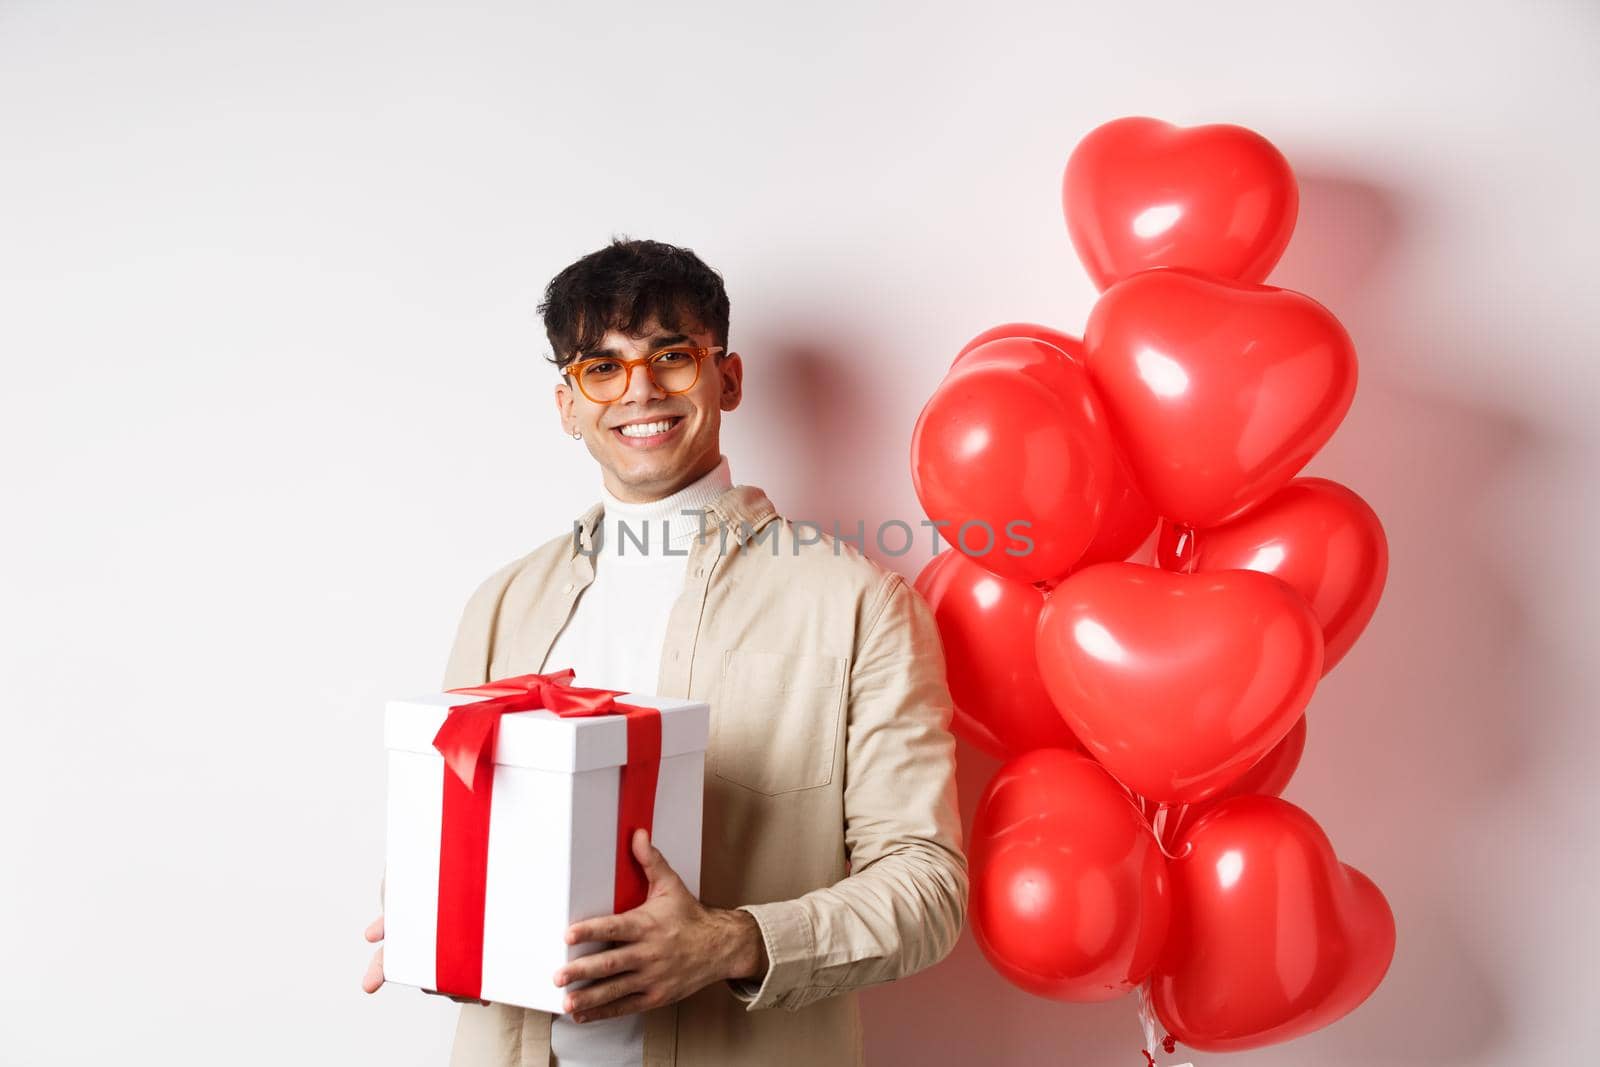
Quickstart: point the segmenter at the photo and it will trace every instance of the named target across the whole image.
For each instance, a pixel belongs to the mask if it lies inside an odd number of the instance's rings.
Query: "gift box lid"
[[[508,713],[501,719],[495,760],[496,764],[574,773],[625,764],[627,751],[626,719],[620,715],[577,716],[563,717],[547,710]],[[446,692],[387,702],[385,718],[385,744],[388,749],[438,755],[432,740],[452,707],[491,698]],[[661,758],[707,748],[710,705],[697,701],[631,693],[616,698],[620,703],[656,707],[661,711],[662,727]]]

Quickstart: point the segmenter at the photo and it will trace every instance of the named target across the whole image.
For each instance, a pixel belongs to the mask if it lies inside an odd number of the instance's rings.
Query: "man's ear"
[[[719,401],[720,410],[731,411],[738,407],[742,397],[742,360],[737,352],[727,353],[720,365],[722,386]]]
[[[570,435],[574,424],[574,418],[573,414],[574,402],[573,390],[564,381],[557,384],[554,388],[554,394],[558,412],[559,424],[563,433]]]

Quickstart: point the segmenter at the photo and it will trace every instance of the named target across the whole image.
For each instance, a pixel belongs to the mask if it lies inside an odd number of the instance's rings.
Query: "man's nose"
[[[644,403],[666,395],[654,382],[647,365],[642,364],[633,368],[631,376],[624,394],[618,399],[623,402]]]

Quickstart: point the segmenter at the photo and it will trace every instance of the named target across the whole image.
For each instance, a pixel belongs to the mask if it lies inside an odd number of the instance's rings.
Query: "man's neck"
[[[626,518],[636,521],[677,518],[680,511],[702,509],[708,506],[723,492],[732,486],[731,471],[725,456],[719,454],[716,462],[697,477],[683,484],[674,492],[644,500],[629,500],[618,496],[608,487],[604,487],[603,498],[606,513],[613,518]]]

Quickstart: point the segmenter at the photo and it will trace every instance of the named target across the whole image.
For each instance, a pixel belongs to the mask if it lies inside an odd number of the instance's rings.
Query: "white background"
[[[1249,125],[1275,141],[1298,171],[1303,201],[1297,236],[1273,281],[1314,295],[1347,324],[1363,359],[1354,410],[1310,472],[1346,481],[1376,507],[1392,538],[1391,582],[1367,636],[1317,693],[1306,761],[1289,792],[1391,899],[1400,942],[1390,977],[1363,1009],[1320,1035],[1228,1062],[1280,1065],[1555,1063],[1594,1056],[1596,571],[1596,115],[1600,16],[1594,4],[1223,4],[697,5],[53,3],[0,3],[0,450],[4,468],[0,885],[0,1060],[7,1064],[442,1064],[455,1008],[407,989],[359,992],[382,855],[380,699],[434,687],[464,598],[490,570],[552,536],[597,495],[597,471],[557,426],[536,303],[550,275],[617,233],[689,245],[726,275],[749,394],[725,433],[735,480],[763,485],[791,518],[918,519],[906,455],[914,417],[960,343],[989,324],[1026,318],[1078,332],[1095,296],[1066,239],[1057,201],[1060,169],[1078,137],[1121,114]],[[869,1053],[879,1063],[1141,1064],[1132,1005],[1066,1006],[1016,992],[986,967],[969,934],[941,967],[865,995]],[[963,803],[969,808],[994,765],[963,752]],[[928,551],[884,562],[912,574]]]

